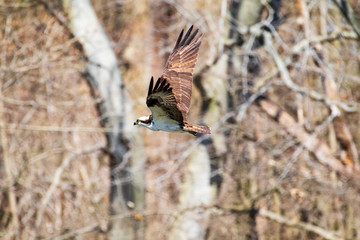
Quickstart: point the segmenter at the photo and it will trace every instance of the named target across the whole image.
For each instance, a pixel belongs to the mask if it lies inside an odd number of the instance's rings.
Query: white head
[[[134,123],[134,125],[136,125],[143,126],[147,128],[152,129],[152,124],[153,126],[152,119],[153,121],[152,115],[147,115],[149,116],[143,116],[138,118]]]

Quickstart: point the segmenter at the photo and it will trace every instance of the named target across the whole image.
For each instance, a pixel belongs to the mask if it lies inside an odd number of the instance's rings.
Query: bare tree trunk
[[[209,215],[207,211],[201,208],[205,205],[205,206],[211,203],[212,199],[210,184],[210,160],[205,145],[201,145],[194,149],[190,156],[186,167],[185,180],[181,187],[178,211],[178,216],[170,234],[169,239],[188,240],[196,240],[205,239],[206,231],[209,219]]]
[[[206,144],[209,156],[211,157],[211,167],[214,172],[220,167],[221,162],[228,158],[232,158],[231,152],[236,151],[227,140],[233,133],[232,129],[224,129],[223,122],[233,122],[235,114],[230,114],[238,104],[237,102],[239,91],[234,90],[237,83],[234,77],[243,74],[244,78],[245,91],[247,91],[247,82],[246,78],[248,62],[252,60],[247,56],[240,59],[236,56],[242,56],[240,49],[234,47],[230,51],[224,52],[224,41],[220,39],[220,45],[218,51],[218,55],[214,57],[214,62],[205,67],[194,79],[194,83],[200,92],[203,100],[201,111],[204,116],[205,121],[211,126],[213,126],[211,138]],[[262,6],[260,1],[232,1],[229,11],[233,18],[233,23],[224,22],[219,27],[222,37],[226,36],[225,40],[228,38],[236,44],[238,44],[237,40],[240,38],[237,30],[240,26],[250,26],[254,24],[258,21]],[[211,182],[216,193],[220,190],[222,179],[221,175],[218,173],[211,177]],[[252,238],[257,238],[255,219],[257,217],[249,215],[249,219],[255,226],[250,230]],[[223,18],[226,14],[226,4],[223,4],[221,12]],[[251,42],[247,50],[251,50],[252,43]],[[245,73],[243,66],[245,66]]]
[[[89,0],[64,0],[64,8],[67,12],[70,20],[70,26],[73,33],[78,39],[82,46],[89,62],[85,76],[92,88],[93,94],[102,101],[98,106],[102,126],[111,130],[106,133],[108,150],[110,155],[110,177],[111,181],[110,192],[110,214],[112,217],[110,223],[109,239],[139,239],[143,238],[143,222],[137,221],[132,217],[116,217],[116,215],[123,214],[132,210],[140,210],[144,208],[144,184],[143,169],[144,159],[141,140],[138,136],[135,129],[130,129],[133,117],[130,99],[127,95],[118,65],[116,57],[104,30],[100,24],[97,18]]]
[[[227,64],[228,96],[228,111],[239,111],[236,121],[241,121],[240,112],[238,106],[244,104],[248,99],[252,89],[254,76],[259,73],[260,67],[260,61],[254,50],[261,45],[259,39],[262,36],[255,34],[242,34],[241,29],[248,29],[257,24],[261,18],[261,13],[264,7],[261,0],[244,0],[240,1],[233,1],[230,7],[230,11],[233,21],[230,26],[229,38],[235,43],[227,55],[228,59]],[[250,173],[245,181],[238,181],[238,188],[241,189],[242,202],[247,202],[251,198],[252,192],[250,186],[254,186],[251,188],[257,188],[257,182]],[[257,214],[250,210],[247,220],[248,224],[245,228],[246,235],[248,239],[259,239],[257,223]],[[246,162],[246,158],[241,158],[243,165],[239,171],[244,175],[251,171],[250,166]],[[228,152],[237,152],[237,147],[230,145]],[[253,146],[243,143],[242,149],[251,149]],[[256,161],[256,154],[252,157],[249,157],[250,161]],[[243,225],[242,221],[238,221],[239,229]],[[229,134],[237,134],[229,132]]]
[[[212,202],[213,197],[211,193],[210,176],[210,158],[207,149],[202,142],[197,142],[198,146],[193,149],[187,160],[184,169],[184,181],[182,182],[179,197],[179,203],[176,207],[176,219],[172,225],[169,233],[166,239],[192,240],[205,239],[206,232],[209,220],[209,215],[206,210],[199,210],[203,206]],[[167,55],[165,58],[159,57],[159,52],[166,47],[172,48],[175,42],[169,42],[169,37],[168,30],[171,23],[176,24],[174,14],[176,14],[176,9],[173,4],[166,1],[159,1],[152,4],[153,25],[155,30],[154,41],[162,44],[154,45],[155,56],[154,61],[157,67],[161,66],[161,71],[167,59]],[[152,69],[156,72],[162,72],[158,69]],[[181,28],[175,33],[178,34]],[[186,31],[186,26],[183,27]]]

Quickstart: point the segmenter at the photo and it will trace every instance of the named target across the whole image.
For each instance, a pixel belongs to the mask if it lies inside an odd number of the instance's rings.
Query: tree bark
[[[115,216],[119,214],[133,210],[142,210],[144,207],[144,158],[142,148],[142,142],[135,129],[129,129],[132,125],[133,116],[131,103],[124,86],[116,57],[106,34],[98,20],[89,0],[64,0],[63,2],[65,11],[67,12],[70,20],[70,28],[75,36],[82,45],[83,49],[88,60],[85,76],[91,86],[94,96],[103,100],[98,105],[99,112],[102,126],[112,130],[106,133],[107,143],[107,147],[110,157],[110,215]],[[126,218],[120,218],[112,217],[109,223],[109,239],[139,239],[143,238],[143,223],[130,217]]]
[[[206,211],[200,211],[196,209],[211,202],[213,198],[210,182],[210,159],[208,151],[202,140],[197,147],[193,149],[191,153],[187,158],[186,164],[183,169],[184,180],[181,184],[179,194],[179,202],[175,207],[177,213],[182,213],[176,216],[176,221],[171,225],[171,229],[166,239],[192,240],[205,239],[205,234],[208,226],[209,216]],[[167,58],[159,57],[159,53],[165,48],[173,48],[175,42],[169,42],[169,25],[176,24],[174,15],[176,14],[176,6],[172,3],[160,1],[152,4],[152,8],[153,25],[155,34],[153,38],[155,43],[161,43],[153,45],[154,53],[154,57],[153,62],[155,62],[157,67],[161,67],[161,69],[153,69],[154,72],[161,72],[163,67],[166,62]],[[179,34],[180,28],[175,34]],[[199,26],[194,26],[195,30]],[[193,137],[191,141],[196,141]],[[188,29],[183,27],[185,31]],[[210,123],[206,121],[206,124]]]
[[[186,168],[185,180],[181,188],[178,210],[181,214],[177,218],[170,234],[169,239],[188,240],[196,240],[205,239],[206,231],[209,219],[209,215],[207,211],[202,211],[201,206],[210,204],[212,200],[212,196],[210,184],[210,159],[205,146],[204,145],[200,145],[190,154]]]

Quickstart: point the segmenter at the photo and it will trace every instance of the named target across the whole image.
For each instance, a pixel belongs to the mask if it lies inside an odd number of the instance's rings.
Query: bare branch
[[[298,54],[305,49],[310,46],[311,46],[315,45],[319,43],[332,42],[336,40],[344,39],[349,40],[353,40],[357,41],[358,39],[356,33],[351,31],[344,31],[340,32],[332,32],[330,35],[312,36],[311,39],[304,39],[299,42],[291,49],[294,54]]]
[[[331,108],[332,106],[336,105],[341,108],[348,112],[353,111],[358,111],[358,109],[347,105],[340,101],[332,101],[327,98],[323,95],[315,91],[309,89],[305,87],[300,86],[294,83],[291,78],[285,63],[284,62],[281,58],[278,53],[273,46],[271,34],[267,32],[264,32],[265,43],[265,47],[267,51],[268,51],[273,58],[278,68],[281,75],[283,81],[285,85],[293,91],[305,94],[318,101],[324,102],[327,106]]]
[[[305,148],[314,153],[314,154],[321,163],[330,167],[334,170],[342,172],[346,172],[346,169],[341,165],[339,161],[330,154],[330,150],[326,144],[319,139],[315,137],[308,134],[302,127],[298,125],[294,118],[286,112],[280,109],[277,105],[266,99],[259,99],[258,102],[259,106],[269,115],[277,121],[291,134],[297,137],[301,143],[305,146]],[[337,116],[336,109],[336,107],[333,113],[333,117]]]
[[[260,217],[261,216],[272,220],[290,227],[293,227],[315,233],[320,236],[326,239],[333,240],[339,240],[344,239],[337,236],[339,235],[335,233],[312,224],[293,220],[285,217],[273,212],[265,210],[266,209],[260,209],[258,213]]]

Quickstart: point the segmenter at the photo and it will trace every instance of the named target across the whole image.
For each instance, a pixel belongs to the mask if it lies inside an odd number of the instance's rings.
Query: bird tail
[[[211,129],[207,126],[203,126],[193,125],[186,123],[185,125],[185,129],[190,133],[196,136],[198,133],[201,134],[211,134]]]

